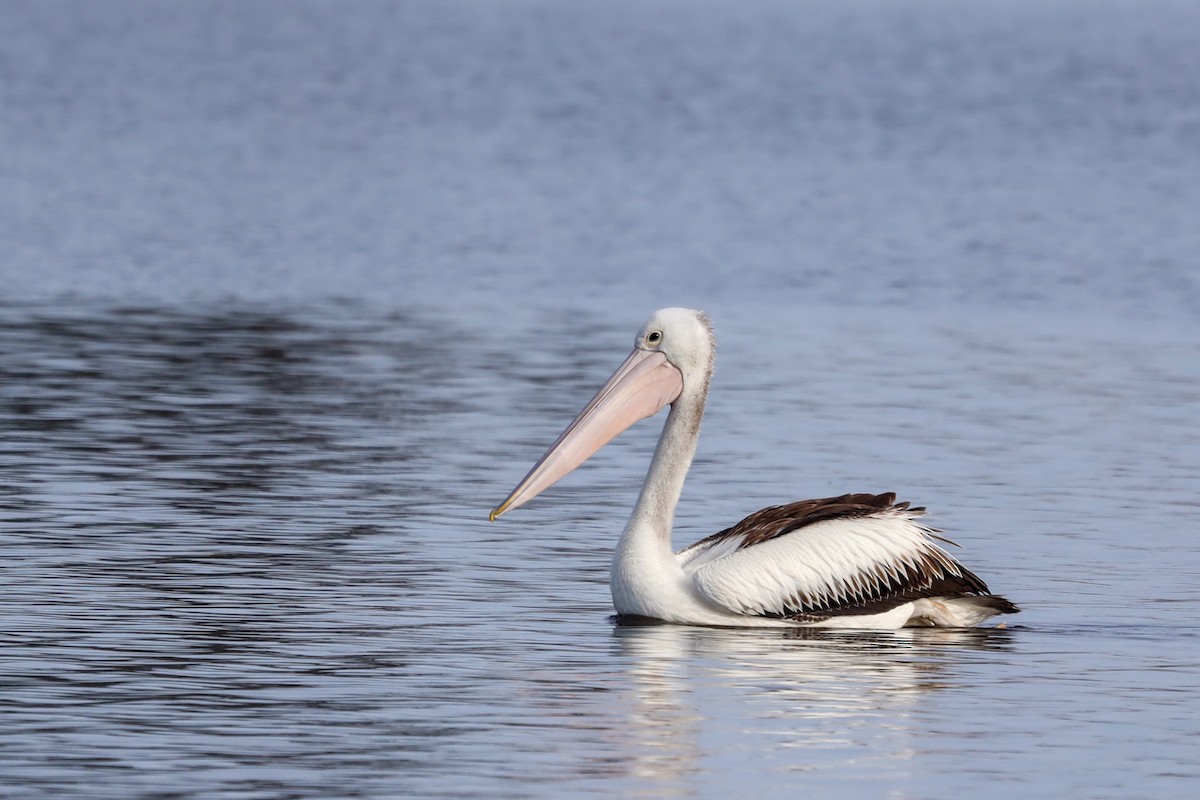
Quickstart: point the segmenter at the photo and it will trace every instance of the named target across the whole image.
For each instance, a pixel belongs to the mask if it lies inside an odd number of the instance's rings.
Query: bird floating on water
[[[549,488],[632,424],[670,406],[643,488],[618,544],[612,564],[610,585],[617,614],[684,624],[716,626],[789,626],[878,629],[974,626],[995,615],[1019,611],[1008,599],[991,594],[984,582],[941,548],[937,541],[951,543],[919,521],[925,509],[896,501],[894,494],[852,494],[767,507],[675,554],[670,546],[674,514],[696,447],[714,364],[715,338],[707,315],[691,309],[669,308],[656,311],[638,333],[631,354],[490,517],[492,521]]]

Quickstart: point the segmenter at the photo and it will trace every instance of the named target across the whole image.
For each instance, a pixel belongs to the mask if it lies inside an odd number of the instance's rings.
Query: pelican
[[[656,311],[638,332],[630,355],[488,519],[493,521],[549,488],[635,422],[670,406],[643,488],[616,548],[609,581],[615,609],[623,617],[644,617],[679,624],[746,627],[779,626],[880,629],[974,626],[997,614],[1016,613],[1019,609],[1005,598],[990,594],[985,583],[941,548],[937,541],[953,544],[919,521],[926,510],[897,500],[894,494],[852,494],[767,507],[675,554],[670,544],[675,510],[694,455],[714,364],[715,336],[705,313],[679,307]]]

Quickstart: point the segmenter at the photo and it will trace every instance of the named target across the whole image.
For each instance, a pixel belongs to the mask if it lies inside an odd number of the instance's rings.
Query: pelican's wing
[[[936,532],[916,521],[925,511],[896,501],[894,493],[881,495],[857,494],[765,508],[732,527],[694,544],[676,556],[698,592],[712,603],[739,614],[816,621],[834,616],[882,613],[906,602],[925,597],[953,597],[988,594],[987,585],[935,544]]]

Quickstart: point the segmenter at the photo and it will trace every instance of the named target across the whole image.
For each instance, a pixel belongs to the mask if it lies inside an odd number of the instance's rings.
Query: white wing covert
[[[896,502],[894,494],[857,494],[767,508],[681,552],[677,558],[698,592],[713,604],[739,614],[812,621],[837,616],[880,613],[921,597],[951,597],[988,594],[987,585],[934,543],[935,531],[915,521],[925,510]]]

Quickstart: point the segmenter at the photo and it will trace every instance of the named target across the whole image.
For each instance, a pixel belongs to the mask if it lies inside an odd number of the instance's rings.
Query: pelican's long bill
[[[636,348],[505,500],[489,514],[491,522],[507,511],[522,505],[564,477],[610,441],[637,421],[652,416],[679,397],[683,388],[683,374],[660,352]]]

